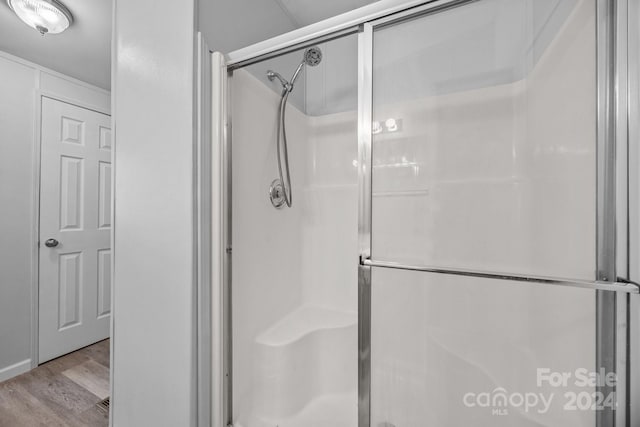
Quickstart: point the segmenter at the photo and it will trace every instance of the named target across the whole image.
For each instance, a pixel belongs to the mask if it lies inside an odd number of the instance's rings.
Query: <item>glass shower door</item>
[[[495,272],[595,280],[596,196],[596,72],[595,1],[483,0],[377,29],[373,33],[372,255],[376,260]]]
[[[366,166],[361,188],[365,193],[361,211],[361,283],[360,321],[371,325],[361,329],[361,426],[389,427],[530,426],[596,426],[598,417],[615,409],[616,374],[598,360],[598,304],[604,300],[597,284],[598,192],[597,79],[596,0],[482,0],[451,7],[435,7],[422,13],[367,25],[361,38],[361,55],[373,81],[361,83],[372,109],[361,106],[361,159]]]

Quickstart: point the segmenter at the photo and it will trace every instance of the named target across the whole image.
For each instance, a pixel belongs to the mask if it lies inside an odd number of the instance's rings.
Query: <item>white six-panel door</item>
[[[110,116],[49,98],[42,97],[39,272],[39,364],[108,337],[111,300],[111,261],[112,257],[110,241],[111,213],[111,133]]]

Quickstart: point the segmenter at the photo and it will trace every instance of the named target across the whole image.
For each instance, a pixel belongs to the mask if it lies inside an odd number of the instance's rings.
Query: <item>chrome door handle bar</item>
[[[626,292],[627,293],[640,294],[640,285],[634,282],[619,279],[615,282],[591,281],[576,279],[546,277],[542,276],[521,275],[509,273],[495,273],[473,270],[415,265],[408,265],[400,263],[388,261],[378,261],[366,258],[360,258],[360,265],[372,267],[387,268],[443,274],[469,277],[532,283],[540,284],[566,286],[598,290]]]

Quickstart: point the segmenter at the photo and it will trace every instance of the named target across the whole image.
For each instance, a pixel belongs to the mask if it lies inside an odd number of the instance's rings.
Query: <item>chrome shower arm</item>
[[[303,62],[300,63],[293,75],[291,79],[289,84],[290,88],[288,89],[290,93],[293,89],[294,84],[298,76],[305,64],[304,60]]]

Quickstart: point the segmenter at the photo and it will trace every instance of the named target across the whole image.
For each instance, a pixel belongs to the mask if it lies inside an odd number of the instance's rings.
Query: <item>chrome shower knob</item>
[[[283,207],[285,203],[284,186],[283,188],[282,182],[278,179],[272,180],[269,190],[269,196],[272,204],[275,208],[279,209]]]

